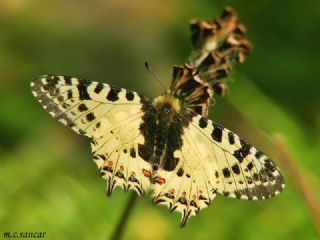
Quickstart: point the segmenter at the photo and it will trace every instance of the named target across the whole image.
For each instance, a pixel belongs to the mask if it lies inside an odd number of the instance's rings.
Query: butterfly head
[[[173,118],[180,110],[180,106],[177,99],[175,98],[171,95],[167,93],[164,94],[154,99],[154,104],[157,110],[158,116],[158,120],[163,123],[169,124]]]

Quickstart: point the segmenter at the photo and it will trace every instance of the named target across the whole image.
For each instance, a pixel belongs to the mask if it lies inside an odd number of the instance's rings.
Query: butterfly
[[[32,93],[46,110],[55,118],[77,133],[87,137],[90,141],[94,160],[98,167],[101,177],[107,181],[107,195],[110,196],[117,185],[125,190],[134,190],[139,195],[144,195],[148,190],[152,191],[154,203],[166,205],[171,212],[182,212],[180,227],[184,227],[190,218],[209,205],[217,194],[232,198],[252,200],[263,200],[279,194],[284,188],[284,179],[275,163],[263,153],[229,130],[207,118],[209,106],[214,94],[223,95],[226,87],[221,80],[231,73],[231,61],[242,62],[252,47],[244,37],[245,29],[243,25],[239,24],[237,16],[232,9],[226,8],[219,19],[211,21],[191,21],[190,26],[192,44],[195,52],[184,66],[174,66],[171,87],[160,96],[153,99],[132,91],[101,82],[94,82],[73,77],[49,75],[42,76],[31,83]]]
[[[160,96],[153,99],[129,90],[103,83],[90,81],[73,77],[46,75],[40,77],[31,83],[32,93],[45,109],[56,119],[77,133],[87,137],[90,141],[94,160],[98,167],[101,177],[107,181],[107,195],[111,195],[115,187],[119,186],[125,190],[134,190],[141,196],[151,189],[154,203],[167,205],[169,210],[182,213],[180,227],[184,227],[189,218],[208,206],[217,194],[232,198],[252,200],[260,200],[272,197],[280,193],[284,187],[284,180],[278,168],[271,159],[231,131],[189,108],[182,105],[179,99],[174,96],[170,89]]]

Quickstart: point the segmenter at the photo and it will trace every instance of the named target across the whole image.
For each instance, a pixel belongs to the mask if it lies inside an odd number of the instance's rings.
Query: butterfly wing
[[[94,160],[98,166],[101,176],[107,180],[107,192],[110,196],[115,186],[120,186],[126,190],[133,189],[139,194],[143,194],[150,184],[149,178],[151,169],[149,164],[140,157],[137,153],[138,144],[144,144],[144,139],[140,133],[139,128],[142,121],[143,109],[145,105],[150,104],[151,100],[134,92],[106,84],[95,82],[91,82],[86,80],[63,76],[43,76],[31,83],[33,94],[45,109],[55,118],[79,134],[84,135],[90,138],[93,155]]]
[[[180,160],[174,171],[169,172],[162,170],[158,171],[156,178],[164,180],[159,183],[151,186],[154,188],[154,201],[168,206],[171,211],[177,211],[182,213],[181,227],[183,227],[187,222],[190,216],[195,215],[202,209],[208,206],[217,193],[221,194],[227,197],[251,200],[260,200],[272,197],[276,195],[282,191],[284,187],[284,180],[279,170],[273,162],[261,152],[246,142],[230,131],[200,115],[195,114],[189,124],[185,127],[182,135],[183,147],[175,152],[174,156]]]
[[[232,71],[232,64],[234,61],[243,63],[246,56],[250,53],[252,48],[250,43],[245,37],[246,29],[239,21],[237,14],[230,8],[225,8],[222,13],[221,17],[211,21],[202,21],[192,20],[190,23],[191,37],[191,41],[194,49],[190,57],[184,66],[174,66],[173,71],[173,75],[170,90],[173,96],[183,103],[183,106],[195,112],[204,116],[208,116],[208,110],[210,103],[214,101],[215,94],[222,97],[226,91],[225,79]]]
[[[208,107],[212,97],[213,97],[213,91],[211,85],[202,79],[197,76],[195,71],[191,68],[186,65],[184,66],[174,66],[173,71],[173,75],[170,89],[171,93],[175,98],[179,99],[182,104],[189,109],[195,112],[204,116],[208,116]]]

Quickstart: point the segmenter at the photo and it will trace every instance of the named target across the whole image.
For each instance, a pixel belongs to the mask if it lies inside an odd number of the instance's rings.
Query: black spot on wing
[[[248,163],[247,167],[249,171],[254,167],[253,163],[251,162],[249,163]]]
[[[108,172],[113,173],[113,168],[110,166],[105,166],[104,165],[103,170]]]
[[[48,87],[52,87],[58,84],[58,83],[60,79],[58,76],[54,76],[50,75],[52,76],[47,76],[47,80],[46,78],[48,86]]]
[[[181,196],[178,200],[179,203],[185,205],[187,205],[187,201],[185,197]]]
[[[222,137],[223,127],[220,125],[216,123],[213,123],[213,130],[211,135],[213,139],[214,140],[218,142],[221,142],[222,141]]]
[[[263,153],[261,151],[257,150],[255,154],[255,157],[258,159],[263,156]]]
[[[192,206],[196,208],[198,208],[198,206],[194,200],[191,200],[190,202],[190,206]]]
[[[64,99],[62,95],[59,95],[57,98],[57,99],[60,103],[64,101]]]
[[[132,158],[136,158],[136,152],[135,148],[131,148],[130,151],[130,155]]]
[[[227,191],[223,191],[223,195],[226,197],[228,197],[230,194],[231,193]]]
[[[97,154],[99,155],[95,155],[105,161],[106,160],[106,156],[102,154]]]
[[[130,182],[139,183],[139,181],[135,176],[131,175],[128,179]]]
[[[183,175],[184,171],[182,168],[179,168],[177,172],[177,176],[180,177]]]
[[[95,117],[93,113],[91,112],[87,114],[86,117],[87,121],[91,122],[92,121],[96,118]]]
[[[232,171],[236,174],[238,174],[236,175],[240,174],[240,169],[238,164],[234,164],[232,167]]]
[[[234,151],[234,154],[233,154],[237,159],[241,164],[243,160],[243,159],[250,154],[250,150],[252,146],[248,143],[246,142],[242,139],[240,139],[241,148]]]
[[[265,159],[264,161],[264,165],[267,170],[272,172],[276,171],[276,168],[273,162],[269,159]]]
[[[134,99],[134,93],[132,91],[128,90],[126,90],[126,99],[129,101],[133,101]]]
[[[118,170],[115,175],[116,176],[121,179],[124,179],[124,174],[119,170]]]
[[[228,168],[224,168],[222,172],[223,172],[224,177],[226,178],[230,177],[230,170]]]
[[[206,118],[202,117],[199,119],[199,125],[202,129],[203,128],[207,127],[208,121]]]
[[[235,150],[233,155],[235,156],[240,163],[242,163],[242,162],[244,158],[244,157],[241,151],[239,150]]]
[[[234,190],[234,193],[237,199],[241,199],[242,193],[240,191],[236,190],[235,192]]]
[[[87,111],[88,110],[87,106],[83,103],[82,103],[78,106],[78,110],[81,112]]]
[[[108,98],[106,99],[113,102],[119,100],[118,94],[119,94],[120,91],[121,93],[121,88],[116,87],[114,86],[110,86],[110,89],[108,93],[106,98]]]
[[[235,137],[233,133],[232,132],[228,132],[228,139],[230,144],[233,145],[235,142]]]
[[[98,94],[103,90],[104,86],[103,84],[99,82],[96,86],[94,90],[95,93]]]
[[[80,81],[79,85],[77,85],[78,90],[79,94],[79,96],[80,100],[91,100],[91,98],[87,90],[87,85],[83,84]]]
[[[67,93],[67,97],[68,99],[72,99],[73,95],[72,89],[69,89]]]
[[[174,199],[174,195],[168,192],[164,194],[164,196],[170,199]]]
[[[64,76],[63,78],[65,82],[66,85],[72,85],[71,77],[69,76]]]

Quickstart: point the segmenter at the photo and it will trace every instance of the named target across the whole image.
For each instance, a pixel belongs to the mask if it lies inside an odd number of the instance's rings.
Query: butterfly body
[[[174,97],[167,93],[156,98],[152,102],[153,104],[152,109],[145,113],[146,116],[154,114],[156,117],[154,122],[154,126],[150,128],[151,134],[154,138],[147,141],[151,142],[153,146],[152,155],[150,159],[145,159],[152,164],[153,170],[157,170],[159,167],[169,171],[175,169],[178,159],[173,157],[174,151],[181,147],[181,137],[182,131],[178,129],[182,127],[177,124],[178,119],[181,118],[180,107],[178,101]]]

